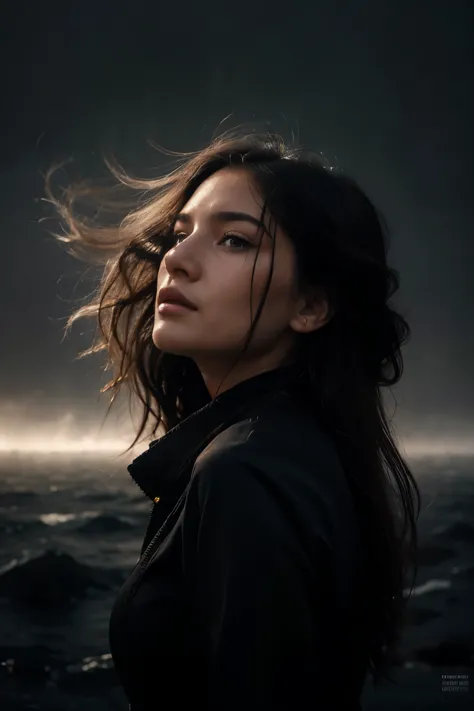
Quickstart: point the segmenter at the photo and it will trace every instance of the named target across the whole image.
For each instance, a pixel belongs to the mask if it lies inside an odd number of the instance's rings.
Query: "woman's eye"
[[[243,238],[236,234],[230,233],[226,233],[222,239],[219,244],[221,244],[229,240],[233,240],[239,244],[233,247],[235,249],[245,249],[250,248],[251,244],[249,241]],[[184,233],[175,233],[173,236],[174,240],[174,244],[177,245],[180,243],[181,239],[185,239],[187,235]]]
[[[249,241],[243,238],[238,235],[230,233],[226,233],[220,243],[224,242],[228,240],[233,240],[239,243],[240,243],[240,247],[237,247],[237,249],[245,249],[250,248],[251,245]]]

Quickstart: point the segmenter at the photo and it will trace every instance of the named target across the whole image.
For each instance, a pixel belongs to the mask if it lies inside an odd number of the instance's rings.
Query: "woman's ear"
[[[299,300],[296,308],[296,312],[290,323],[290,327],[295,331],[301,333],[308,333],[317,330],[323,326],[331,319],[333,312],[329,304],[329,301],[325,291],[321,288],[312,287],[306,290],[305,294]]]

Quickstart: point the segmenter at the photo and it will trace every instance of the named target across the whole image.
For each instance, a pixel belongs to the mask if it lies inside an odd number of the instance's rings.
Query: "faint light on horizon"
[[[113,438],[106,438],[102,439],[94,437],[74,438],[63,438],[51,439],[43,437],[33,438],[21,437],[17,438],[11,437],[0,437],[0,453],[34,453],[57,454],[64,453],[68,454],[81,453],[104,454],[119,454],[125,451],[130,445],[133,440],[132,436],[129,440]],[[148,445],[141,445],[136,445],[133,449]]]
[[[31,454],[35,453],[54,454],[77,454],[81,453],[118,455],[123,454],[133,441],[133,436],[116,438],[111,437],[105,438],[95,436],[75,437],[47,437],[43,436],[29,437],[21,436],[0,437],[0,454],[9,454],[20,453]],[[434,436],[430,438],[425,436],[417,439],[413,438],[404,440],[400,438],[399,445],[401,453],[411,458],[462,456],[474,456],[474,438],[438,437]],[[133,454],[137,451],[144,451],[148,446],[150,440],[137,443],[127,454]]]

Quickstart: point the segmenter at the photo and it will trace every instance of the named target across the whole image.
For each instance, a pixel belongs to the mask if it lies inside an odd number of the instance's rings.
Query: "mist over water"
[[[130,446],[134,438],[133,420],[123,411],[112,412],[105,421],[101,421],[95,411],[93,417],[84,413],[78,415],[69,409],[60,415],[44,413],[36,418],[32,418],[31,410],[27,406],[16,403],[6,403],[0,414],[0,454],[12,452],[25,453],[41,452],[46,453],[97,453],[101,452],[105,455],[119,455]],[[474,423],[432,417],[427,420],[412,424],[394,421],[395,434],[401,451],[409,460],[429,457],[474,456]],[[159,431],[155,436],[144,436],[126,456],[130,459],[137,455],[147,447],[149,441],[161,435]],[[106,412],[102,402],[97,409]]]

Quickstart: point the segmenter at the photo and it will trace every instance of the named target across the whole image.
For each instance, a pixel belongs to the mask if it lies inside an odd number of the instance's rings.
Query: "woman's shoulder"
[[[225,478],[227,472],[234,471],[239,464],[242,472],[247,472],[289,493],[295,492],[308,497],[322,496],[328,502],[336,496],[340,501],[346,492],[347,484],[338,455],[329,437],[309,408],[302,405],[293,398],[281,396],[269,399],[249,415],[231,424],[218,434],[197,457],[193,474],[211,478],[216,476]]]
[[[273,397],[268,398],[253,408],[251,413],[230,424],[211,441],[202,454],[218,456],[238,455],[246,453],[255,455],[260,449],[268,454],[290,452],[293,456],[309,454],[320,456],[338,457],[331,441],[311,407],[287,393],[275,393]]]
[[[269,507],[276,505],[285,518],[292,521],[306,543],[311,541],[310,550],[322,544],[349,572],[350,566],[348,562],[357,543],[357,520],[353,500],[344,471],[332,442],[318,422],[307,410],[293,403],[284,408],[272,406],[259,408],[257,412],[230,425],[213,439],[196,459],[192,474],[193,486],[201,501],[213,499],[225,510],[226,502],[246,501],[248,497],[257,496],[260,503],[260,519],[264,521],[267,501]]]

